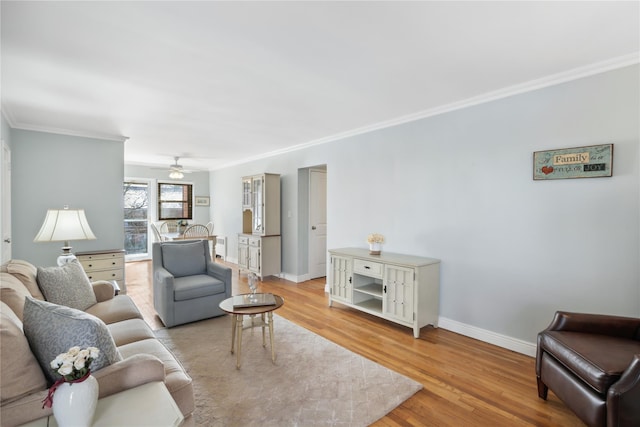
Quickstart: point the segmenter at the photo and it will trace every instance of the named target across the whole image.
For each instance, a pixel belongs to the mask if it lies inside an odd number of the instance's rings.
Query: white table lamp
[[[70,209],[66,206],[63,210],[52,209],[48,209],[43,225],[33,241],[38,242],[56,242],[60,241],[64,242],[62,249],[62,253],[57,260],[58,265],[61,266],[76,258],[71,252],[70,240],[92,240],[96,239],[87,221],[84,209]]]

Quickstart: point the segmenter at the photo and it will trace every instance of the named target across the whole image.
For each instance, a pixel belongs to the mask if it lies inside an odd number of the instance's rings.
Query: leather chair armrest
[[[632,339],[640,340],[640,318],[634,318],[608,315],[598,314],[576,313],[561,311],[557,311],[551,323],[546,330],[565,331],[579,332],[614,336]]]
[[[164,364],[157,357],[150,354],[138,354],[91,373],[99,382],[99,398],[104,397],[154,381],[164,381],[165,377],[165,373]]]
[[[612,385],[607,392],[607,426],[636,426],[640,425],[640,405],[637,404],[640,402],[640,354],[636,354],[631,363],[623,373],[619,381]]]
[[[98,302],[106,301],[115,297],[115,290],[111,282],[106,281],[102,280],[91,282],[93,289],[94,293]]]

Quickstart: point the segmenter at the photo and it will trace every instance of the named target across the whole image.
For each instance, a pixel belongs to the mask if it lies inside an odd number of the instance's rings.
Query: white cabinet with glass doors
[[[280,222],[281,218],[280,197],[280,175],[276,174],[265,173],[242,178],[242,233],[238,233],[238,265],[241,271],[253,272],[262,278],[269,275],[279,275],[281,271],[281,242],[280,233],[281,227]]]

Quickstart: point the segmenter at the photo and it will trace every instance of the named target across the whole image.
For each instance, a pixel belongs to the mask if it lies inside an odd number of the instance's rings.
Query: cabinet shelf
[[[362,286],[354,287],[354,291],[373,296],[381,299],[383,294],[382,289],[382,285],[378,283],[370,283]]]
[[[366,300],[353,304],[364,311],[376,313],[377,314],[382,312],[382,300],[373,298]]]

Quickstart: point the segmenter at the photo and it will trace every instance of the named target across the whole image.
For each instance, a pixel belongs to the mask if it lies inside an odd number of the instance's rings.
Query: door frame
[[[11,240],[12,236],[11,207],[11,150],[8,144],[2,138],[0,145],[0,173],[2,185],[0,192],[1,205],[0,212],[0,263],[3,264],[11,259],[12,255],[12,245]]]

